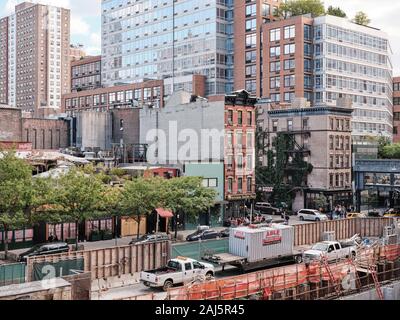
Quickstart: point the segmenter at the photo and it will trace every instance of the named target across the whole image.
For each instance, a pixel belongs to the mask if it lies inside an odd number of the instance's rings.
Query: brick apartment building
[[[393,128],[393,139],[394,143],[400,143],[400,77],[396,77],[394,78],[393,79]]]
[[[23,2],[15,7],[15,13],[0,19],[0,103],[18,107],[25,111],[33,112],[37,116],[44,116],[60,112],[61,106],[61,95],[70,91],[70,11],[63,8]]]
[[[240,90],[244,89],[259,97],[264,97],[265,93],[263,92],[262,77],[263,53],[264,49],[262,36],[263,26],[266,22],[270,22],[276,20],[274,13],[282,1],[280,0],[248,0],[250,1],[234,0],[234,80],[234,86],[235,90]]]
[[[76,61],[71,62],[71,92],[76,92],[96,89],[101,87],[101,56],[90,56],[85,58],[74,60]]]

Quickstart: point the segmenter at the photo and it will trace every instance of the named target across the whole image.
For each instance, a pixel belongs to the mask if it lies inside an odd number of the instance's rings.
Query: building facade
[[[325,16],[314,19],[314,63],[315,81],[314,85],[315,93],[315,105],[335,105],[338,99],[348,97],[353,101],[353,141],[365,140],[369,136],[377,137],[382,135],[392,139],[393,133],[392,74],[391,50],[387,34],[375,28],[358,25],[346,19],[332,16]]]
[[[233,60],[232,51],[230,47],[232,39],[233,5],[232,1],[223,1],[209,0],[197,2],[192,0],[168,1],[161,0],[129,2],[122,0],[103,0],[102,5],[102,81],[105,86],[117,85],[121,83],[128,83],[141,82],[147,79],[161,79],[172,78],[171,84],[165,89],[168,95],[179,88],[191,92],[191,82],[186,82],[184,77],[193,74],[200,74],[207,77],[206,90],[206,95],[221,94],[232,90],[232,78]]]
[[[262,92],[264,96],[269,97],[274,105],[286,104],[290,104],[297,98],[306,98],[311,104],[313,93],[313,35],[312,31],[313,27],[313,19],[307,16],[297,16],[292,18],[269,23],[263,25],[263,42],[264,46],[263,51],[262,80],[263,88]],[[246,78],[248,74],[246,70]]]
[[[86,57],[87,55],[84,49],[83,45],[73,45],[71,44],[69,49],[70,61],[72,62],[80,60]]]
[[[105,111],[114,109],[137,108],[144,106],[146,104],[150,104],[155,107],[164,107],[164,84],[162,80],[155,80],[142,83],[109,87],[69,93],[62,96],[62,110],[70,115],[84,110]]]
[[[23,112],[18,108],[7,106],[0,106],[0,142],[15,143],[31,143],[33,150],[57,150],[69,147],[70,142],[69,137],[70,122],[60,119],[45,119],[24,117]]]
[[[400,77],[397,77],[393,78],[393,142],[396,143],[400,143]]]
[[[61,109],[61,95],[70,91],[70,59],[69,55],[70,39],[70,11],[62,8],[24,2],[15,7],[15,13],[0,20],[1,35],[0,60],[1,76],[0,81],[0,102],[6,104],[20,108],[25,111],[33,112],[37,116],[59,113]]]
[[[96,89],[101,87],[101,56],[97,56],[93,57],[85,57],[71,62],[71,92],[75,92]]]
[[[331,107],[284,108],[277,110],[272,110],[270,105],[266,104],[261,106],[258,126],[267,134],[262,136],[263,140],[260,144],[266,146],[259,155],[260,166],[266,167],[271,159],[268,159],[268,150],[273,152],[270,156],[281,159],[283,183],[295,194],[292,211],[297,211],[304,208],[315,208],[315,201],[323,193],[328,200],[327,209],[331,209],[339,204],[352,205],[352,167],[351,120],[353,109],[339,106]],[[301,160],[307,165],[307,170],[301,180],[296,177],[302,168],[296,166]],[[257,187],[275,187],[260,179]],[[276,143],[278,137],[280,142],[279,150],[282,154],[278,154]],[[286,149],[282,150],[284,144]]]
[[[252,0],[246,1],[238,0],[234,0],[234,84],[235,90],[245,90],[259,97],[265,96],[263,89],[262,80],[263,52],[265,49],[263,43],[263,26],[266,22],[270,22],[276,20],[274,16],[275,11],[279,6],[282,0]]]

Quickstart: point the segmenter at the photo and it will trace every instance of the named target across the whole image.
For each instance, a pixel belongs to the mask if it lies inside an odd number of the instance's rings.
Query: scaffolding
[[[382,284],[400,279],[400,245],[382,246],[375,245],[371,247],[359,247],[359,254],[354,258],[348,258],[330,263],[325,260],[314,262],[308,265],[300,264],[262,271],[244,275],[170,289],[167,296],[168,300],[236,300],[245,299],[268,300],[322,300],[334,299],[376,288],[379,299],[383,299]]]

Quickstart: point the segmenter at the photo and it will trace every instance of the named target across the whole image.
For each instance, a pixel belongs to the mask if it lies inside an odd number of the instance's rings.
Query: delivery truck
[[[251,225],[247,227],[243,227],[235,228],[230,230],[229,245],[229,253],[225,254],[208,254],[203,257],[203,260],[222,266],[224,271],[225,266],[229,265],[239,268],[244,272],[270,267],[293,263],[302,263],[303,259],[303,253],[294,248],[294,227],[277,224],[269,225]]]

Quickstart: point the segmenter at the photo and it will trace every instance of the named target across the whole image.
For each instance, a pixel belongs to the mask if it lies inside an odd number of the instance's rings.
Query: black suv
[[[281,210],[272,206],[271,204],[267,203],[256,203],[255,208],[255,210],[259,211],[261,214],[266,215],[277,215],[281,213]]]
[[[58,243],[54,243],[40,244],[33,247],[24,253],[20,254],[18,258],[19,262],[26,262],[28,257],[40,256],[57,254],[69,252],[71,250],[70,249],[67,243],[61,242],[56,242]]]
[[[218,232],[214,230],[205,230],[201,231],[198,231],[195,233],[187,237],[186,241],[190,242],[208,240],[219,239],[223,237],[220,232]]]

